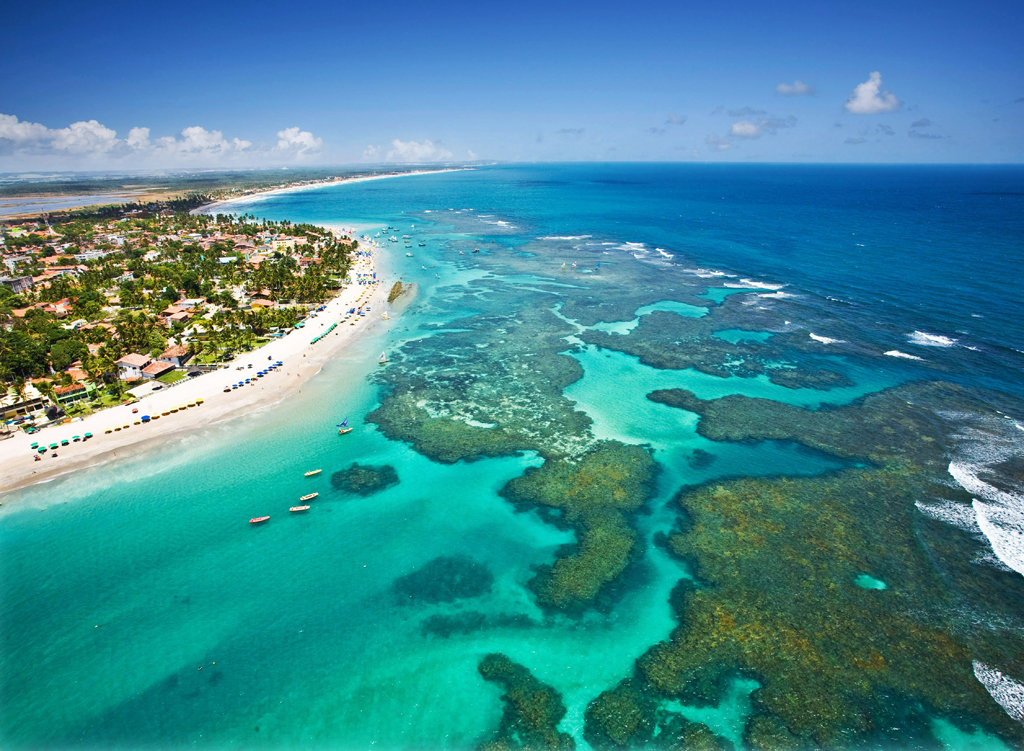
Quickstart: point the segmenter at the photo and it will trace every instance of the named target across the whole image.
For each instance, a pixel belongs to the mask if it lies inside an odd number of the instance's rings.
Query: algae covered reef
[[[941,716],[968,727],[981,726],[1019,747],[1024,733],[975,678],[974,661],[997,664],[1012,675],[1024,674],[1019,617],[1014,623],[978,625],[976,613],[1011,595],[1019,616],[1024,589],[1011,576],[1003,577],[997,592],[979,592],[977,586],[948,586],[955,569],[936,556],[943,535],[949,548],[972,544],[922,516],[916,507],[918,500],[958,494],[934,482],[936,468],[944,465],[948,438],[932,407],[978,407],[960,390],[939,383],[898,388],[865,398],[862,403],[834,410],[808,411],[764,400],[730,397],[707,403],[685,392],[656,392],[651,399],[701,413],[700,432],[719,439],[788,438],[840,455],[868,458],[872,465],[814,478],[744,478],[682,491],[678,498],[682,521],[668,541],[671,551],[689,563],[697,580],[680,584],[672,599],[680,624],[668,641],[652,648],[638,663],[637,677],[597,699],[588,715],[589,732],[623,746],[641,745],[658,722],[657,697],[674,697],[688,704],[718,704],[732,675],[748,675],[760,681],[745,739],[752,748],[824,747],[845,748],[865,740],[881,745],[934,744],[929,717]],[[885,590],[858,587],[857,577],[866,574],[887,584]]]
[[[558,730],[558,725],[567,711],[558,692],[533,676],[527,668],[512,661],[503,654],[494,653],[486,656],[479,665],[479,672],[484,679],[498,684],[505,692],[502,697],[504,707],[502,719],[492,738],[480,746],[481,751],[503,751],[515,749],[526,751],[574,751],[576,744],[571,736]]]
[[[353,463],[350,467],[332,474],[331,479],[332,487],[344,493],[366,497],[382,491],[400,482],[396,469],[389,465],[376,466]]]
[[[368,421],[436,462],[455,463],[533,452],[542,463],[508,482],[499,492],[509,503],[575,535],[575,543],[558,549],[552,562],[536,567],[527,585],[546,619],[615,617],[631,568],[650,553],[640,516],[654,511],[662,522],[653,539],[693,576],[679,579],[669,602],[677,626],[646,650],[618,684],[595,689],[579,730],[594,748],[732,748],[711,726],[688,719],[679,707],[719,706],[738,677],[756,680],[742,744],[755,749],[938,746],[934,721],[941,719],[968,733],[980,729],[1016,747],[1024,747],[1024,732],[976,676],[976,664],[993,665],[1012,677],[1024,676],[1024,588],[1018,575],[982,561],[987,551],[978,534],[928,515],[929,504],[947,504],[969,513],[971,497],[951,482],[947,470],[960,414],[991,412],[987,402],[959,386],[927,381],[889,388],[843,406],[809,410],[765,399],[728,395],[708,402],[680,389],[649,393],[671,422],[673,409],[697,414],[701,447],[674,454],[672,478],[700,476],[704,484],[655,491],[669,453],[594,436],[592,419],[563,394],[584,372],[570,352],[582,344],[633,355],[652,368],[697,371],[722,378],[762,376],[779,387],[828,390],[851,386],[854,364],[878,366],[880,351],[856,344],[856,323],[821,314],[814,328],[850,338],[841,357],[822,353],[820,342],[792,324],[802,309],[781,299],[741,301],[750,294],[729,295],[717,306],[698,296],[705,288],[675,277],[671,267],[624,261],[605,272],[546,279],[529,275],[528,256],[493,247],[470,261],[496,275],[447,294],[458,309],[477,311],[449,322],[447,330],[404,344],[394,367],[378,374],[383,399]],[[506,686],[506,713],[493,747],[563,747],[558,723],[565,710],[525,668],[493,654],[481,664],[481,674]],[[747,477],[717,475],[716,443],[794,442],[843,460],[844,468],[826,475]],[[447,638],[495,626],[544,627],[513,615],[470,612],[436,614],[422,624],[424,633]],[[666,300],[698,307],[687,315],[657,309],[637,317],[638,309]],[[692,423],[680,421],[680,446],[692,438]],[[757,331],[758,337],[718,337],[722,331]],[[500,284],[501,275],[521,279],[517,286]]]
[[[529,584],[541,605],[564,610],[577,610],[596,601],[603,588],[618,578],[629,563],[639,556],[637,536],[628,521],[629,515],[639,510],[652,494],[655,464],[649,451],[643,448],[609,441],[601,443],[578,461],[548,460],[544,465],[510,481],[501,491],[501,495],[520,507],[531,504],[541,507],[553,521],[574,528],[578,543],[561,552],[553,566],[542,566]]]

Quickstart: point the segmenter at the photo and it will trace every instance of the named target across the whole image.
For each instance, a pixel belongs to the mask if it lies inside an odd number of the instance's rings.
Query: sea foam
[[[817,335],[813,333],[809,332],[810,338],[814,340],[823,344],[832,344],[845,343],[845,340],[835,339]]]
[[[1011,678],[998,670],[978,661],[973,661],[974,675],[992,697],[1007,713],[1010,717],[1019,722],[1024,722],[1024,684]]]
[[[956,339],[940,335],[923,332],[915,330],[913,333],[907,335],[908,342],[922,346],[941,347],[945,348],[955,346],[958,340]]]
[[[890,350],[883,353],[887,356],[919,361],[924,361],[924,358],[923,358],[899,351],[900,350]]]

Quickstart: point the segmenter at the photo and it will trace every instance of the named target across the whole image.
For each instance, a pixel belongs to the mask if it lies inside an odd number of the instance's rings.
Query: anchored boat
[[[290,507],[289,510],[291,512],[302,512],[306,511],[310,509],[310,505],[301,505],[303,506]]]
[[[258,524],[269,520],[269,515],[250,519],[249,522],[251,524]]]
[[[321,473],[323,469],[315,469],[317,470],[308,471],[304,473],[304,477],[309,477],[317,475]]]
[[[311,500],[317,497],[319,494],[318,492],[314,492],[303,496],[299,500],[303,502]]]

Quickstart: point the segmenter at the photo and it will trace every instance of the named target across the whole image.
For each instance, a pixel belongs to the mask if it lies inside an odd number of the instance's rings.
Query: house
[[[96,389],[91,383],[83,382],[72,384],[71,385],[55,387],[53,391],[54,398],[61,406],[66,405],[89,397]]]
[[[31,289],[35,280],[32,276],[23,276],[21,277],[0,277],[0,284],[9,288],[16,294],[26,291]]]
[[[116,362],[119,369],[120,378],[123,380],[136,380],[143,377],[142,370],[153,361],[148,356],[132,353],[119,358]]]
[[[193,317],[191,313],[185,311],[181,311],[166,317],[167,327],[170,328],[176,323],[185,323]]]
[[[141,370],[141,374],[144,379],[155,379],[174,370],[175,366],[171,363],[158,360],[152,361]]]
[[[158,360],[180,367],[184,365],[191,357],[188,346],[182,345],[176,345],[168,348],[158,356]]]

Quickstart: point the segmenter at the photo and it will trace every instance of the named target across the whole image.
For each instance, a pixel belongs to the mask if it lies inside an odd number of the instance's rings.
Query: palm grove
[[[199,362],[218,362],[258,345],[269,333],[290,327],[339,289],[350,265],[354,244],[321,227],[287,222],[256,221],[254,217],[192,215],[187,211],[208,198],[194,195],[169,207],[131,205],[78,216],[59,224],[30,223],[4,229],[4,259],[16,279],[32,275],[32,288],[15,293],[9,285],[0,287],[0,382],[21,394],[29,380],[45,395],[74,379],[68,368],[74,364],[99,388],[97,398],[119,399],[124,391],[115,361],[132,351],[156,356],[170,344],[186,345]],[[169,306],[190,299],[192,315],[167,317]]]

